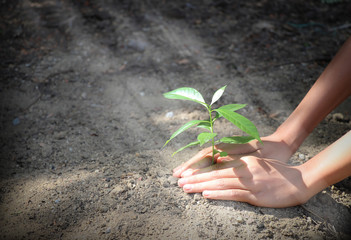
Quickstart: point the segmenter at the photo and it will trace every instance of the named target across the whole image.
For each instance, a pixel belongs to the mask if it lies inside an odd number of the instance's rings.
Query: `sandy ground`
[[[187,142],[193,141],[195,130],[182,134],[165,148],[160,149],[172,132],[187,121],[206,117],[201,107],[184,101],[171,101],[163,98],[162,93],[183,86],[197,88],[208,101],[216,89],[228,83],[227,91],[218,104],[247,103],[247,107],[240,112],[255,123],[262,137],[272,133],[294,109],[344,41],[350,36],[351,1],[329,4],[318,1],[237,1],[223,0],[183,1],[41,0],[6,1],[1,2],[0,43],[1,151],[0,174],[0,239],[346,239],[350,237],[351,209],[351,180],[347,179],[321,192],[304,205],[285,209],[262,208],[239,202],[204,200],[200,194],[185,194],[177,185],[177,180],[171,176],[171,169],[195,154],[200,148],[192,148],[171,157],[172,152]],[[348,131],[351,126],[351,101],[347,100],[324,120],[291,159],[290,163],[294,165],[303,163]],[[241,133],[231,125],[223,120],[217,129],[221,135]]]

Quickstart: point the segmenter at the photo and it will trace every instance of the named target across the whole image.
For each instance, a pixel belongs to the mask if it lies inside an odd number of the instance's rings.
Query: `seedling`
[[[181,151],[189,147],[197,145],[201,146],[208,142],[212,142],[212,164],[214,164],[214,158],[215,154],[219,153],[221,157],[229,155],[223,151],[220,152],[215,149],[215,144],[219,143],[242,144],[246,143],[254,139],[256,139],[262,143],[255,125],[249,120],[243,116],[234,111],[244,108],[247,104],[228,104],[215,109],[211,108],[213,104],[218,101],[225,91],[226,86],[224,86],[215,92],[212,98],[211,104],[207,104],[200,92],[193,88],[183,87],[163,94],[165,98],[172,99],[189,100],[202,105],[207,109],[209,116],[209,120],[192,120],[186,123],[171,135],[164,145],[165,146],[174,138],[191,127],[195,126],[207,130],[207,132],[200,133],[197,137],[197,141],[192,142],[174,152],[172,156]],[[248,134],[248,136],[242,136],[224,137],[218,140],[214,140],[218,133],[214,133],[214,122],[221,117],[223,117],[232,123],[244,132]]]

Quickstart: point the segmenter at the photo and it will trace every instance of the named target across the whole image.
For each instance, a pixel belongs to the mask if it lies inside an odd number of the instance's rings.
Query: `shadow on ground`
[[[0,37],[1,104],[0,221],[2,239],[238,239],[324,239],[347,238],[350,215],[350,187],[349,178],[319,194],[303,206],[284,209],[257,208],[242,202],[205,201],[199,194],[184,195],[171,174],[171,169],[194,154],[199,149],[190,149],[171,158],[171,153],[192,137],[193,132],[185,133],[164,149],[160,149],[170,134],[186,121],[206,117],[200,107],[184,102],[175,102],[162,99],[162,93],[183,86],[194,87],[204,94],[205,99],[209,99],[217,88],[228,84],[227,92],[218,104],[249,103],[241,112],[256,124],[262,136],[272,133],[294,109],[344,41],[350,36],[349,13],[351,9],[349,0],[329,5],[320,1],[219,1],[88,1],[25,0],[21,1],[2,1],[1,10]],[[291,164],[301,164],[345,133],[350,127],[350,99],[328,116],[292,158]],[[224,121],[218,130],[220,134],[240,133]]]

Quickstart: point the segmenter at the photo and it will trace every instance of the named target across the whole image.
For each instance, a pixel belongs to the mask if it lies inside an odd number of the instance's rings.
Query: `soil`
[[[19,1],[3,0],[1,4],[0,41],[1,110],[0,217],[0,239],[350,239],[351,207],[351,182],[349,178],[322,191],[304,205],[284,209],[262,208],[239,202],[206,200],[199,194],[185,194],[177,185],[177,179],[172,177],[171,169],[195,154],[201,148],[189,148],[171,158],[172,152],[187,142],[193,141],[195,130],[184,133],[162,150],[163,144],[176,129],[187,121],[205,117],[202,107],[188,102],[163,99],[162,93],[184,86],[196,88],[209,100],[216,89],[228,84],[227,90],[218,104],[241,103],[249,104],[239,112],[254,122],[262,136],[272,133],[294,109],[343,43],[351,34],[350,17],[351,1],[253,0],[241,1],[219,0],[186,1],[128,0],[27,0]],[[351,101],[347,100],[327,117],[304,143],[289,162],[294,165],[303,163],[351,129]],[[230,123],[223,121],[217,127],[220,134],[241,134]]]

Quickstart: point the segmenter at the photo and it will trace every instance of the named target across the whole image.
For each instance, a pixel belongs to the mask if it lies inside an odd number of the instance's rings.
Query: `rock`
[[[264,223],[260,222],[262,223],[258,223],[257,225],[257,229],[258,231],[262,231],[265,227]]]
[[[242,224],[243,223],[245,222],[242,216],[238,216],[236,219],[237,222]]]
[[[252,26],[253,30],[256,31],[267,30],[272,31],[274,29],[274,25],[271,23],[267,21],[260,21],[258,22]]]
[[[163,187],[167,188],[171,186],[170,185],[168,181],[166,181],[163,183]]]
[[[120,186],[116,186],[110,193],[110,194],[115,195],[117,195],[125,191],[126,189],[124,187]]]
[[[15,118],[14,120],[13,118],[12,124],[15,126],[19,124],[20,123],[20,119],[19,118]]]
[[[109,208],[105,206],[103,206],[99,209],[101,213],[105,213],[108,212]]]
[[[128,47],[134,49],[134,50],[142,52],[143,51],[148,47],[148,45],[144,40],[140,39],[132,39],[128,41],[127,46]]]
[[[196,202],[201,200],[202,199],[203,199],[201,194],[199,193],[195,193],[194,196],[194,201],[196,201]]]
[[[344,118],[344,115],[341,113],[334,113],[332,116],[332,120],[335,122],[343,122]]]
[[[173,112],[167,112],[165,116],[167,117],[165,118],[171,118],[175,115],[174,114]]]
[[[58,140],[61,140],[65,138],[66,136],[66,132],[62,131],[60,132],[55,132],[54,134],[54,138]]]
[[[169,178],[167,179],[170,184],[170,185],[175,186],[179,185],[178,184],[178,178],[176,178],[172,176],[169,176],[171,177],[167,177]]]

